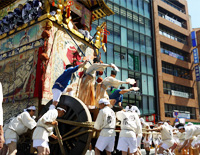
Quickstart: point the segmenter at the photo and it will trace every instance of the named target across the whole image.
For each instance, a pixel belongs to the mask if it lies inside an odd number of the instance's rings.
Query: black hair
[[[180,124],[176,125],[176,128],[183,127],[184,127],[184,125],[183,123],[178,123]],[[185,129],[186,128],[184,128],[184,129]]]
[[[100,62],[99,58],[94,58],[93,61],[93,63],[97,63]]]
[[[123,86],[121,86],[120,89],[125,89],[125,87]]]
[[[117,75],[117,71],[113,70],[111,71],[111,75]]]
[[[66,69],[69,69],[67,68],[74,66],[71,64],[67,65],[66,64]]]

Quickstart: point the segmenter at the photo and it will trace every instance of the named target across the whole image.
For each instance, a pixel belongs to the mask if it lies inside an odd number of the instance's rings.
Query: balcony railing
[[[185,14],[186,13],[184,9],[180,8],[180,7],[167,0],[161,0],[166,3],[177,10]]]
[[[159,31],[159,35],[160,34],[164,36],[173,40],[177,41],[186,45],[188,44],[186,40],[187,39],[181,38],[170,32],[160,29]]]
[[[163,18],[181,27],[186,28],[186,25],[185,24],[180,22],[175,19],[174,19],[163,13],[159,12],[158,11],[158,15]]]

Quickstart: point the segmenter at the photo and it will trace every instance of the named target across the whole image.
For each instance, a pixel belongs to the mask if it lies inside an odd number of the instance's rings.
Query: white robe
[[[35,140],[43,140],[48,142],[49,140],[49,138],[47,138],[53,134],[53,129],[54,129],[53,125],[48,124],[48,125],[44,123],[51,122],[55,121],[58,116],[58,111],[55,109],[53,109],[48,111],[38,120],[36,128],[33,133],[32,139]]]
[[[141,133],[142,127],[137,113],[133,112],[128,112],[120,111],[116,113],[116,115],[117,119],[121,121],[121,126],[120,137],[134,137],[135,134],[137,134]]]
[[[34,119],[32,118],[28,112],[24,112],[20,114],[16,117],[9,123],[8,128],[5,132],[5,139],[17,139],[18,141],[19,136],[23,134],[24,133],[26,133],[28,129],[32,130],[36,125],[36,123]]]
[[[2,85],[0,81],[0,125],[3,126],[3,110],[2,106],[3,98],[3,94]]]
[[[186,134],[185,137],[186,140],[190,140],[191,139],[195,136],[196,136],[200,135],[200,127],[195,125],[191,125],[193,126],[186,126],[185,129]]]
[[[100,135],[101,136],[105,137],[109,137],[116,136],[115,129],[116,121],[116,117],[114,111],[109,107],[108,106],[104,107],[104,108],[100,110],[94,125],[94,128],[98,130],[101,130]]]

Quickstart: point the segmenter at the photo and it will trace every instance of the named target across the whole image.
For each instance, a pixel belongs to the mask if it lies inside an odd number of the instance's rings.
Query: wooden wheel
[[[58,127],[63,140],[63,144],[66,154],[73,155],[78,155],[85,154],[89,146],[92,136],[92,128],[90,124],[92,121],[91,115],[88,109],[84,103],[78,99],[67,95],[62,95],[60,99],[60,101],[58,105],[63,105],[67,107],[66,113],[62,118],[58,119],[59,124]],[[61,154],[59,145],[57,140],[53,140],[53,139],[49,137],[50,141],[49,143],[50,145],[51,154],[59,155]],[[53,104],[51,100],[42,110],[40,114],[41,115],[42,115],[48,110],[50,105]],[[83,122],[88,122],[84,124]]]

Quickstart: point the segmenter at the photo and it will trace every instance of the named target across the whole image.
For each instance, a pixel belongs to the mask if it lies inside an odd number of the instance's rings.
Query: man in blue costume
[[[129,89],[125,89],[125,87],[123,86],[121,86],[120,89],[115,89],[113,93],[109,96],[109,99],[112,101],[110,101],[113,106],[115,105],[115,106],[119,105],[117,106],[122,107],[123,95],[124,94],[130,91],[134,91],[132,90],[137,91],[140,89],[137,87],[133,87]]]
[[[70,65],[66,65],[66,69],[65,70],[57,79],[54,84],[52,89],[53,97],[53,107],[52,107],[49,109],[53,108],[53,109],[57,106],[60,99],[60,97],[70,83],[71,81],[71,75],[79,69],[85,66],[85,64],[89,61],[85,61],[85,62],[81,64],[74,67],[72,66],[74,65],[68,64]]]

